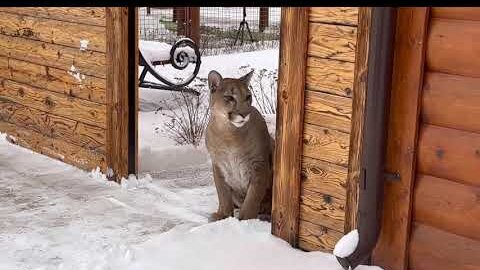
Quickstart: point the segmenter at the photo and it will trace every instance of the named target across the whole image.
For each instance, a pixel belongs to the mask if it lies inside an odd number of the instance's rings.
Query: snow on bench
[[[140,40],[139,45],[139,49],[145,60],[152,64],[156,62],[171,62],[170,53],[173,46],[163,42],[152,41]],[[179,47],[174,53],[174,58],[176,58],[179,53],[184,52],[189,56],[190,61],[196,60],[196,57],[194,49],[190,47]],[[185,39],[178,39],[177,43],[179,42]]]

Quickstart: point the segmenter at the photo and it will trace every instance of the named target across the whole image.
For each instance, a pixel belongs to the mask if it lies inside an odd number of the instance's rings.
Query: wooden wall
[[[92,8],[16,7],[14,8],[0,8],[0,131],[8,133],[13,142],[30,149],[84,169],[92,169],[98,166],[105,172],[108,168],[112,168],[114,173],[127,174],[125,153],[115,153],[116,149],[128,149],[128,142],[118,145],[116,141],[126,136],[128,127],[128,89],[126,81],[129,76],[121,72],[127,70],[128,53],[127,30],[128,8]],[[81,40],[88,40],[86,49],[81,47]]]
[[[347,206],[347,189],[350,143],[350,136],[352,125],[352,98],[355,94],[354,83],[354,74],[356,54],[358,15],[359,8],[323,7],[311,7],[309,17],[309,27],[307,57],[303,136],[303,155],[301,164],[302,174],[298,236],[298,247],[307,250],[313,250],[332,251],[335,244],[344,233],[345,224],[347,220],[345,210]]]
[[[0,8],[0,131],[9,133],[19,145],[85,169],[90,169],[99,166],[105,169],[106,121],[106,71],[105,8]],[[80,40],[88,40],[88,49],[84,51],[80,50]],[[78,80],[71,72],[72,67],[79,71]]]
[[[414,269],[419,270],[480,269],[480,179],[478,174],[480,166],[480,72],[480,8],[400,8],[397,17],[397,28],[388,143],[386,164],[389,171],[400,172],[400,181],[386,183],[384,214],[381,234],[373,258],[376,265],[393,270]]]

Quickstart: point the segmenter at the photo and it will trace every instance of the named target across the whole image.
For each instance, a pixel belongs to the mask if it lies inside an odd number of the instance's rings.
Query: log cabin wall
[[[373,263],[387,269],[396,270],[413,269],[417,270],[480,269],[480,124],[480,14],[480,8],[398,8],[394,66],[386,165],[388,172],[400,172],[400,181],[386,182],[382,230],[373,258]]]
[[[129,8],[96,8],[16,7],[12,8],[0,8],[0,132],[6,132],[12,142],[35,151],[87,170],[99,167],[110,176],[126,176],[129,170],[129,149],[128,118],[129,112],[128,89],[136,86],[128,82],[135,76],[135,62],[129,63],[129,59],[136,51],[128,40],[129,32],[136,33],[128,24],[128,20],[133,21]]]
[[[351,222],[346,214],[347,204],[347,184],[349,180],[350,138],[352,127],[352,104],[356,89],[354,85],[356,55],[359,15],[359,8],[321,7],[310,7],[304,108],[303,149],[301,166],[302,174],[298,231],[298,246],[305,250],[332,251],[335,244],[350,226],[346,223]],[[356,208],[351,206],[352,212],[356,212]]]
[[[99,166],[105,170],[106,164],[106,44],[105,8],[31,8],[0,8],[0,131],[8,133],[17,144],[35,151],[85,169],[91,169]],[[88,40],[86,50],[81,49],[81,40]]]

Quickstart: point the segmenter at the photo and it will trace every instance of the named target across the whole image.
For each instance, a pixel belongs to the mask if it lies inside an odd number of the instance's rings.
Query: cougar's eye
[[[224,101],[226,102],[230,102],[234,101],[234,98],[231,96],[224,96]]]

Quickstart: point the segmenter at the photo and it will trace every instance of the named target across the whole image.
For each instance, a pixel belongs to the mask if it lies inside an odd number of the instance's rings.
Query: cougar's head
[[[250,80],[253,74],[253,70],[239,79],[229,78],[223,78],[218,72],[213,70],[208,74],[208,83],[211,93],[210,102],[212,113],[226,119],[237,128],[241,127],[250,120],[250,114],[253,110],[252,103],[252,96],[249,87]]]

